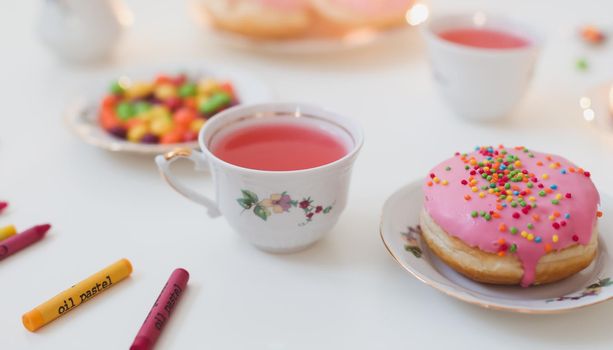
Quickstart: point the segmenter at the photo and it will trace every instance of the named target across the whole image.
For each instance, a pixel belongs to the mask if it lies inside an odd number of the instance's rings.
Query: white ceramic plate
[[[551,284],[526,288],[515,286],[497,286],[478,283],[466,278],[447,266],[432,253],[421,237],[418,222],[418,216],[423,203],[422,181],[417,181],[402,188],[392,195],[384,204],[381,226],[381,237],[388,250],[398,263],[419,280],[457,299],[487,308],[526,313],[557,313],[580,308],[613,299],[613,260],[608,251],[608,247],[613,247],[613,222],[605,213],[613,213],[613,198],[602,195],[602,209],[605,214],[599,221],[600,234],[598,257],[588,268],[565,280]]]
[[[65,113],[65,119],[68,125],[81,139],[90,144],[110,151],[140,154],[161,154],[179,147],[186,147],[197,148],[197,142],[183,143],[165,145],[159,144],[146,144],[134,143],[114,137],[101,127],[98,122],[98,112],[100,101],[107,93],[108,87],[112,82],[120,77],[127,77],[132,80],[151,80],[158,74],[173,74],[184,73],[191,77],[211,77],[231,81],[241,104],[246,104],[270,102],[273,96],[267,85],[245,72],[225,67],[210,66],[192,63],[190,64],[161,65],[142,67],[131,69],[123,69],[105,73],[94,79],[89,80],[89,83],[80,90],[76,98],[69,105]]]
[[[301,38],[276,40],[272,39],[259,39],[218,29],[213,26],[203,5],[197,0],[191,0],[190,5],[190,12],[194,17],[196,21],[205,31],[206,37],[222,45],[235,48],[282,54],[319,54],[332,53],[366,46],[385,41],[404,34],[413,28],[408,24],[381,30],[367,28],[363,29],[357,29],[340,33],[329,34],[326,30],[320,29],[326,24],[316,23],[312,25],[313,30]],[[421,3],[416,2],[413,6]]]

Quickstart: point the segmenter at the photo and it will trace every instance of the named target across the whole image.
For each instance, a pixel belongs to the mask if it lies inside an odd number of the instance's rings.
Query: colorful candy
[[[136,143],[157,144],[169,144],[196,141],[198,133],[208,119],[223,110],[239,103],[231,83],[208,78],[197,81],[189,78],[182,74],[177,76],[159,75],[151,82],[137,82],[131,83],[123,78],[112,83],[109,89],[109,94],[102,99],[99,114],[99,122],[102,128],[115,137]]]

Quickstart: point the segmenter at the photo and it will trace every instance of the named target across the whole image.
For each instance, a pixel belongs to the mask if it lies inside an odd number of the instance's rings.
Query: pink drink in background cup
[[[353,121],[330,111],[309,105],[286,103],[237,106],[220,113],[206,123],[199,135],[200,152],[187,149],[179,149],[155,158],[160,171],[171,187],[188,198],[206,207],[210,217],[223,215],[234,230],[258,248],[273,252],[290,252],[304,249],[318,240],[335,225],[347,202],[349,184],[352,168],[363,142],[363,135],[360,127]],[[214,200],[181,184],[170,172],[170,164],[178,158],[186,158],[195,163],[197,170],[209,169],[215,184],[216,194]]]
[[[473,120],[492,120],[504,117],[510,113],[522,97],[531,79],[541,43],[539,37],[525,25],[502,17],[477,13],[469,15],[451,15],[435,17],[428,22],[423,30],[428,46],[433,73],[436,85],[449,106],[460,116]]]

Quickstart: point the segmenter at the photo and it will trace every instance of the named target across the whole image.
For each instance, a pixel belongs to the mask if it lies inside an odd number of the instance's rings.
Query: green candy
[[[484,217],[486,221],[490,221],[491,219],[491,215],[492,214],[486,213]]]
[[[114,81],[111,85],[109,89],[112,94],[119,95],[123,94],[125,90],[120,84],[118,81]]]
[[[511,234],[515,235],[516,234],[518,233],[518,229],[515,227],[511,227],[510,230]]]
[[[528,188],[533,188],[533,186],[534,186],[532,182],[528,182],[527,185]]]
[[[472,211],[471,213],[471,217],[475,218],[479,216],[477,215],[479,215],[477,211]]]
[[[511,208],[512,206],[513,208],[517,207],[518,204],[515,202],[511,202],[510,206],[511,204]]]
[[[531,223],[530,223],[527,225],[528,229],[533,229],[534,227],[535,226]]]
[[[180,87],[178,92],[180,97],[190,97],[195,95],[197,91],[197,88],[195,84],[191,83],[187,83],[185,84],[184,84]]]
[[[199,108],[200,112],[206,115],[210,115],[216,112],[225,107],[231,103],[231,98],[229,94],[222,92],[213,95],[207,100],[200,104]]]
[[[511,186],[509,183],[506,183],[504,187],[504,188],[508,190],[509,188],[510,190]]]
[[[551,202],[552,204],[557,205],[559,204],[559,200],[555,199],[554,198]]]
[[[119,118],[123,121],[130,119],[135,116],[135,110],[134,106],[130,103],[126,102],[121,102],[116,108],[116,112]]]
[[[517,251],[517,245],[514,243],[513,243],[510,248],[509,250],[512,254],[513,253]]]
[[[141,101],[134,104],[134,114],[138,115],[139,114],[146,112],[151,109],[151,104],[150,104],[147,102]]]

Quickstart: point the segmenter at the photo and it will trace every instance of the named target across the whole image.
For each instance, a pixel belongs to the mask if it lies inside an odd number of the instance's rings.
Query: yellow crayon
[[[9,226],[1,227],[0,228],[0,241],[4,240],[16,234],[17,233],[16,229],[14,225],[7,225]]]
[[[22,322],[27,329],[33,332],[102,292],[130,275],[132,271],[132,264],[126,259],[122,259],[107,267],[75,285],[59,294],[28,312],[22,316]]]

